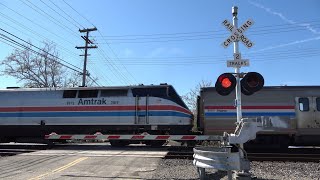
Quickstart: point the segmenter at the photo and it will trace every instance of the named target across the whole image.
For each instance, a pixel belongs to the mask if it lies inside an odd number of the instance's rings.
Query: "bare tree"
[[[75,82],[76,82],[79,75],[73,74],[67,71],[66,67],[63,67],[59,59],[59,54],[54,43],[50,42],[43,42],[44,45],[42,49],[37,51],[33,50],[31,45],[24,49],[25,50],[16,49],[7,57],[0,63],[0,65],[6,66],[2,72],[3,75],[7,75],[16,78],[19,82],[23,82],[25,87],[55,87],[70,86],[69,82],[73,82],[73,85],[76,86]]]
[[[203,80],[198,84],[197,84],[195,88],[189,90],[191,91],[187,93],[188,94],[182,96],[182,98],[186,104],[194,114],[196,113],[197,105],[197,96],[199,96],[200,91],[202,87],[207,87],[212,86],[212,81],[207,81]]]
[[[197,111],[197,98],[200,94],[200,92],[201,88],[206,87],[212,86],[212,81],[205,81],[203,80],[192,89],[190,89],[190,93],[189,91],[186,95],[181,96],[184,101],[194,115],[194,120],[193,122],[194,128],[195,131],[197,127],[196,123]]]
[[[81,85],[82,80],[82,76],[81,75],[80,77],[78,72],[74,72],[70,74],[70,78],[69,76],[65,78],[63,87],[77,87]],[[90,87],[91,86],[95,86],[98,79],[97,77],[93,78],[86,78],[86,85]]]

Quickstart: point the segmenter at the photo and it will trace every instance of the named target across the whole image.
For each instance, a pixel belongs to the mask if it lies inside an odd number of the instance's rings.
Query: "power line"
[[[225,58],[229,56],[230,55],[217,56],[207,55],[205,56],[181,56],[153,57],[152,58],[146,57],[140,57],[122,58],[120,57],[124,62],[129,61],[129,62],[136,61],[140,62],[149,61],[155,62],[156,61],[168,61],[172,62],[173,61],[182,59],[185,60],[193,60],[206,59],[213,60],[211,59]],[[304,52],[308,52],[319,51],[319,49],[317,48],[299,48],[298,50],[294,49],[290,51],[290,50],[273,51],[273,52],[267,54],[279,55],[288,54],[292,54]],[[246,56],[254,55],[257,56],[263,56],[266,54],[263,52],[251,52],[249,53],[244,53],[241,55]]]
[[[118,55],[114,52],[113,47],[112,49],[110,45],[105,39],[105,42],[108,46],[116,58],[117,58],[118,62],[120,62],[121,65],[125,70],[131,77],[137,84],[137,81],[134,77],[127,69],[121,62],[119,58],[118,59]],[[102,32],[98,31],[100,35],[102,34],[100,33]]]
[[[1,28],[0,29],[0,30],[20,40],[26,43],[31,46],[36,48],[37,49],[46,53],[49,53],[47,54],[62,61],[65,63],[70,65],[76,68],[81,69],[76,66],[56,56],[47,52],[44,50],[34,45],[29,42],[28,42],[13,34]]]
[[[83,26],[78,22],[71,16],[62,9],[60,7],[50,0],[49,0],[51,3],[61,11],[71,19],[77,24],[81,27],[84,28],[84,26]]]
[[[30,19],[9,7],[0,2],[0,4],[4,6],[10,10],[15,13],[34,24],[46,31],[62,39],[71,44],[73,43],[71,42],[66,40],[66,38],[60,36],[52,32],[45,28],[41,25],[37,23],[33,20]],[[0,12],[1,15],[8,19],[16,24],[19,24],[30,31],[34,32],[36,35],[41,36],[40,34],[35,32],[29,28],[23,25],[17,21],[16,21],[8,16]],[[25,4],[30,7],[30,6],[23,1],[21,1]],[[31,7],[33,9],[36,11],[35,9]]]
[[[25,49],[29,50],[34,53],[38,55],[42,56],[44,55],[34,50],[27,46],[22,44],[11,38],[1,33],[0,34],[1,36],[5,38],[11,42],[15,42],[13,43],[19,46],[24,48]],[[80,71],[69,66],[64,64],[59,61],[56,61],[58,60],[51,58],[47,58],[54,61],[65,67],[77,72],[81,72]],[[47,52],[46,52],[46,53],[50,54]]]
[[[124,62],[127,65],[140,65],[138,66],[144,65],[151,66],[166,65],[170,66],[175,65],[193,65],[210,64],[221,63],[225,63],[225,59],[232,59],[232,57],[224,56],[202,56],[202,58],[194,56],[195,57],[183,57],[184,61],[176,61],[172,59],[174,57],[170,57],[170,59],[164,59],[159,58],[155,59],[145,59],[141,61],[134,61],[134,63],[132,58],[130,61]],[[264,61],[268,61],[271,59],[277,59],[280,61],[284,59],[286,59],[298,57],[308,57],[311,55],[315,56],[316,55],[320,54],[320,50],[318,49],[302,49],[299,51],[294,50],[292,51],[282,52],[265,54],[262,56],[254,55],[256,56],[250,59],[254,59],[256,63],[257,61],[255,60],[261,60],[258,62]],[[251,53],[247,55],[253,55],[254,53]],[[179,58],[183,58],[181,57],[177,57],[177,59]],[[221,59],[219,60],[216,59]]]
[[[22,44],[16,41],[1,33],[0,32],[0,36],[3,36],[1,37],[0,38],[6,40],[4,41],[0,40],[2,42],[3,42],[8,45],[14,48],[16,48],[20,50],[23,50],[19,48],[17,48],[17,46],[19,47],[23,47],[21,48],[26,49],[30,51],[35,54],[42,56],[44,55],[40,53],[36,51],[35,51],[29,47]],[[48,59],[52,60],[58,63],[63,66],[68,68],[76,72],[80,73],[81,72],[68,66],[54,59],[48,57]],[[91,77],[89,77],[96,85],[101,86],[100,84],[95,81],[97,80],[95,80]],[[10,41],[11,43],[17,45],[15,46],[14,46],[6,42],[6,41]],[[49,54],[48,51],[47,54]]]
[[[90,21],[84,16],[75,9],[69,4],[64,0],[62,1],[66,4],[79,15],[83,18],[88,22],[94,26],[92,22]],[[107,42],[104,44],[107,44],[109,48],[116,58],[118,57],[117,55],[108,43]],[[133,80],[137,82],[135,78],[132,75],[127,69],[126,67],[122,65],[122,66],[132,78]],[[124,76],[124,79],[128,78],[124,75],[122,75],[121,71],[119,71],[119,75],[120,73],[123,78]],[[101,35],[102,35],[100,31],[98,29],[98,33]],[[99,52],[104,52],[103,50],[99,50]],[[105,59],[108,61],[106,57]],[[104,55],[103,55],[104,57],[106,56]],[[116,67],[115,70],[117,67],[116,65]]]
[[[217,35],[211,34],[213,35],[200,35],[186,36],[166,37],[161,37],[145,38],[141,38],[121,39],[109,39],[113,42],[108,42],[111,44],[121,44],[140,43],[163,43],[170,42],[185,41],[210,40],[210,41],[215,39],[218,38],[224,38],[226,37],[225,33],[224,35]],[[251,33],[250,36],[262,35],[263,34],[282,33],[289,32],[306,30],[303,28],[294,28],[292,29],[282,30],[278,31],[280,30],[274,31],[276,30],[270,31],[269,31],[263,32],[265,31],[255,32]],[[100,44],[108,44],[106,43],[97,43]],[[161,39],[159,40],[151,40],[153,39]],[[195,38],[197,37],[202,37],[200,38]]]
[[[63,16],[53,8],[47,4],[42,0],[39,0],[53,11],[58,14],[58,15],[62,17],[67,21],[71,23],[73,25],[78,29],[80,28],[75,24],[73,24],[75,23],[71,21]],[[53,4],[57,7],[54,3]],[[50,2],[52,3],[51,0]]]
[[[106,60],[106,65],[110,67],[110,69],[114,75],[115,77],[119,78],[119,75],[122,79],[120,80],[126,84],[130,84],[127,82],[129,82],[128,80],[123,74],[117,67],[113,61],[111,61],[111,60],[105,53],[105,52],[100,49],[98,49],[99,52],[102,58]]]
[[[64,0],[62,1],[67,5],[79,15],[83,18],[93,26],[94,26],[94,24],[90,22],[87,18],[80,13],[69,4]]]
[[[33,8],[30,5],[26,4],[23,0],[22,2],[37,12],[43,16],[45,15],[45,16],[49,17],[49,20],[63,29],[68,30],[69,30],[68,32],[74,36],[77,37],[75,34],[77,34],[74,31],[65,25],[63,24],[58,20],[46,12],[41,8],[40,8],[36,5],[28,0],[25,0],[29,3],[36,8],[39,9],[37,10]],[[39,10],[42,12],[41,14],[38,10]]]
[[[94,37],[106,37],[110,38],[115,37],[130,37],[149,36],[167,36],[184,35],[184,36],[187,34],[209,34],[222,33],[221,35],[227,34],[225,30],[213,30],[209,31],[202,31],[186,32],[182,32],[166,33],[162,33],[144,34],[118,35],[96,36]],[[317,22],[316,24],[312,24],[318,26],[320,20],[311,20],[313,21],[299,22],[295,24],[287,24],[289,23],[284,24],[268,25],[256,27],[249,31],[253,32],[257,31],[258,32],[268,30],[267,28],[275,29],[290,28],[297,28],[296,25],[299,24],[305,24],[313,22]],[[287,26],[295,26],[293,27],[286,27]],[[305,28],[300,26],[299,28]],[[281,27],[284,26],[286,26],[285,27]]]
[[[38,37],[42,37],[42,38],[46,39],[48,38],[34,31],[26,26],[15,20],[4,14],[0,12],[0,15],[17,25],[23,28],[23,30],[27,30]],[[36,25],[48,32],[58,37],[71,44],[73,44],[65,38],[62,37],[52,32],[40,25],[31,20],[32,19],[27,18],[19,13],[12,9],[9,9],[12,11],[26,19]],[[65,48],[58,44],[57,44],[60,48],[66,52],[72,54],[76,54]],[[3,21],[1,22],[11,27],[25,34],[26,33],[22,31]]]

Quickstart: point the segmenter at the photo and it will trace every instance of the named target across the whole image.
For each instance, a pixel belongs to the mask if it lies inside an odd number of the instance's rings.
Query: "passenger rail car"
[[[251,141],[249,144],[263,145],[267,145],[270,147],[288,147],[288,145],[320,145],[320,86],[274,86],[270,87],[265,87],[261,90],[250,96],[242,95],[242,112],[243,118],[253,118],[265,123],[269,123],[277,127],[275,130],[267,130],[258,133],[256,140]],[[234,132],[236,119],[235,92],[234,92],[227,96],[220,96],[213,87],[209,87],[202,89],[198,98],[198,113],[197,118],[198,127],[207,135],[221,135],[225,131],[230,133]]]
[[[164,85],[109,87],[89,88],[85,87],[77,88],[55,89],[46,89],[42,88],[34,89],[22,89],[24,88],[0,90],[0,138],[2,141],[15,141],[26,138],[44,138],[44,135],[54,132],[58,134],[92,134],[99,132],[106,134],[136,134],[146,132],[150,134],[189,134],[192,128],[192,114],[182,100],[175,90],[171,85],[163,84]]]

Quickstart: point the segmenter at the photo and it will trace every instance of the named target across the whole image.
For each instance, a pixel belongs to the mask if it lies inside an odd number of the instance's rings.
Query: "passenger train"
[[[58,89],[36,88],[17,88],[0,90],[0,137],[2,142],[15,141],[30,141],[33,139],[43,139],[45,135],[54,132],[58,134],[92,134],[99,132],[106,134],[137,134],[145,132],[151,134],[189,134],[192,128],[193,115],[172,86],[165,84],[146,86],[142,85],[136,86],[108,87],[85,87]],[[113,142],[114,146],[125,142]]]
[[[93,134],[97,132],[104,134],[139,134],[143,133],[156,134],[183,135],[196,134],[192,132],[194,116],[172,86],[165,84],[158,85],[148,85],[109,87],[85,87],[56,89],[40,88],[12,88],[0,90],[0,142],[33,142],[37,140],[43,140],[44,136],[53,132],[60,134]],[[270,147],[285,148],[291,145],[320,145],[320,86],[273,86],[266,87],[250,96],[242,95],[242,104],[243,118],[253,118],[276,128],[267,129],[258,133],[257,138],[245,145],[258,145],[258,147]],[[214,87],[207,87],[201,89],[197,102],[198,106],[196,120],[198,131],[205,135],[221,135],[225,132],[234,133],[236,125],[236,109],[234,105],[235,92],[223,97],[217,93]],[[117,146],[127,145],[132,142],[112,140],[111,144]],[[163,141],[147,141],[143,143],[153,145],[163,145]]]
[[[265,147],[286,148],[291,145],[320,145],[320,86],[272,86],[266,87],[250,96],[242,95],[242,114],[243,118],[253,118],[269,126],[273,126],[275,128],[268,128],[264,131],[258,132],[256,139],[248,143],[247,146]],[[221,135],[225,132],[232,133],[235,131],[236,121],[235,92],[223,97],[217,93],[214,87],[207,87],[202,89],[197,101],[198,106],[197,123],[201,131],[208,135]]]

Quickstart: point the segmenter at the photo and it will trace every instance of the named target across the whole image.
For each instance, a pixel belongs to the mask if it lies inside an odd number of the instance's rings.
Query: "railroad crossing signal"
[[[233,42],[237,41],[241,41],[247,48],[251,48],[254,44],[252,41],[243,34],[246,30],[254,24],[254,22],[252,19],[248,19],[243,25],[238,28],[235,28],[228,20],[224,20],[222,23],[222,26],[223,24],[225,28],[231,32],[231,34],[222,44],[223,47],[226,48]]]
[[[242,78],[241,83],[241,92],[245,95],[251,95],[260,90],[261,90],[264,85],[264,79],[262,75],[256,72],[249,72]],[[223,96],[229,95],[235,88],[236,86],[236,79],[232,73],[222,73],[218,78],[215,84],[215,86],[217,93]]]

